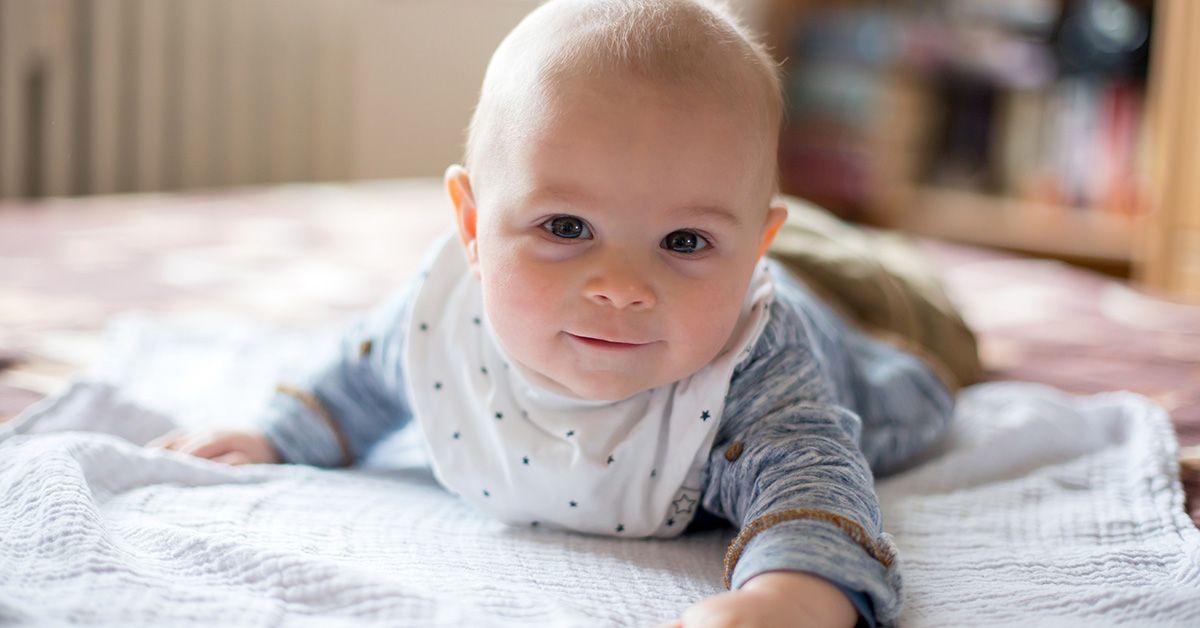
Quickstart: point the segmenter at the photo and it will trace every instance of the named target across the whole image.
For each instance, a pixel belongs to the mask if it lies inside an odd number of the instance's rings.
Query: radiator
[[[355,81],[359,50],[348,0],[0,0],[0,197],[30,197],[159,190],[346,178],[352,155]]]

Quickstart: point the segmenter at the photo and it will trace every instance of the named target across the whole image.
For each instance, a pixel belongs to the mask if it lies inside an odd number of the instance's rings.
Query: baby
[[[777,141],[782,107],[778,69],[764,50],[724,8],[698,0],[552,0],[533,12],[503,41],[491,60],[468,136],[465,166],[450,166],[444,178],[458,230],[433,249],[421,274],[393,300],[354,323],[333,355],[296,386],[282,385],[261,418],[261,430],[170,434],[155,445],[234,464],[287,462],[329,466],[354,464],[384,437],[414,421],[421,429],[438,481],[463,499],[509,524],[630,537],[669,537],[722,518],[740,529],[725,558],[727,593],[694,604],[676,626],[845,626],[895,622],[901,606],[900,579],[893,546],[883,531],[871,473],[894,469],[938,439],[950,419],[952,397],[933,371],[916,357],[854,331],[765,252],[788,212],[775,198]]]

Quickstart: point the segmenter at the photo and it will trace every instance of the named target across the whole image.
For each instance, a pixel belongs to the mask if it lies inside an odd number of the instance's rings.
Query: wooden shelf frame
[[[889,226],[925,235],[974,244],[1020,251],[1042,256],[1055,257],[1102,265],[1111,268],[1128,267],[1132,261],[1131,252],[1142,222],[1138,217],[1089,209],[1073,208],[1027,202],[1016,199],[947,189],[927,187],[914,189],[905,203],[907,210],[897,216]]]
[[[1195,0],[1156,0],[1156,27],[1152,50],[1149,105],[1152,145],[1150,161],[1151,198],[1149,215],[1139,243],[1136,275],[1140,282],[1152,289],[1200,303],[1200,85],[1196,73],[1200,63],[1200,3]]]

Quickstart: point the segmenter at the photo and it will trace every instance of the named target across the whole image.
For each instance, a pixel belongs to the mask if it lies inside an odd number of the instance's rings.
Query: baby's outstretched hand
[[[207,430],[195,432],[179,431],[169,433],[147,443],[147,447],[167,449],[233,465],[250,464],[273,464],[281,462],[278,454],[267,437],[260,432],[247,430]]]
[[[768,572],[750,579],[741,589],[724,593],[702,600],[686,610],[680,620],[666,624],[664,628],[734,628],[849,627],[855,624],[858,613],[848,599],[835,587],[819,577],[797,572]]]

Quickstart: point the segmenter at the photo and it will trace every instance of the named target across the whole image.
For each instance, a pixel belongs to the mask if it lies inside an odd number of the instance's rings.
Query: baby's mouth
[[[568,332],[564,332],[570,338],[587,346],[604,349],[621,350],[635,349],[646,346],[652,343],[643,343],[625,342],[600,338],[586,336],[575,334]]]

